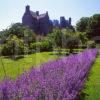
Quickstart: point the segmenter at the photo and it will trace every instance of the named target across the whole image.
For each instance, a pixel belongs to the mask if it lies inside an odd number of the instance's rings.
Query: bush
[[[96,43],[93,41],[88,41],[87,45],[88,45],[89,48],[95,48],[96,47]]]
[[[19,23],[15,23],[11,25],[10,28],[7,29],[2,31],[1,33],[0,31],[0,37],[2,41],[2,43],[6,43],[7,39],[10,35],[16,35],[18,38],[23,40],[25,44],[30,45],[30,43],[34,42],[36,38],[36,35],[33,30],[32,31],[29,27],[22,25],[24,24]]]
[[[76,37],[69,36],[71,37],[67,38],[66,45],[67,48],[71,50],[68,52],[73,53],[73,49],[78,48],[79,43],[79,39]]]
[[[24,52],[26,48],[24,45],[24,44],[23,40],[22,40],[18,38],[16,37],[18,36],[12,35],[14,36],[10,36],[5,44],[2,45],[2,50],[1,51],[2,55],[7,56],[17,55],[21,55],[25,53]]]
[[[81,47],[82,49],[86,49],[87,47],[87,45],[82,45]]]
[[[46,41],[39,42],[31,43],[30,48],[32,50],[33,52],[33,50],[42,52],[45,51],[52,51],[53,50],[52,43],[51,45],[50,41],[44,40]]]

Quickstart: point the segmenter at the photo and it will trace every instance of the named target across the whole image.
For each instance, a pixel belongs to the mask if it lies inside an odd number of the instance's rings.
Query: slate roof
[[[33,17],[37,18],[36,12],[30,11],[30,13]]]
[[[30,11],[31,14],[34,18],[39,19],[43,18],[47,15],[45,14],[47,13],[41,14],[39,16],[35,13],[37,12]]]

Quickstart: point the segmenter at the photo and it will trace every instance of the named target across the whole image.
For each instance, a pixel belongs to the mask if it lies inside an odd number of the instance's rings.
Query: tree
[[[0,32],[0,39],[2,42],[2,44],[6,42],[7,37],[9,36],[8,29],[6,29]]]
[[[9,35],[12,35],[10,34],[15,35],[19,38],[24,37],[24,33],[25,27],[20,23],[15,23],[11,25],[8,31]]]
[[[75,34],[77,33],[72,31],[74,30],[69,29],[65,29],[59,30],[61,29],[55,29],[53,33],[49,34],[49,39],[53,41],[53,45],[55,43],[56,44],[56,48],[61,48],[61,47],[66,48],[70,50],[70,53],[73,53],[73,49],[78,47],[78,45],[80,41],[79,35]],[[60,50],[61,49],[59,49],[59,50]]]
[[[88,25],[87,32],[89,38],[92,38],[96,36],[100,36],[100,14],[96,14],[91,17],[90,18]],[[100,40],[99,39],[99,41],[100,41]]]
[[[76,30],[80,32],[85,32],[87,28],[89,19],[89,17],[83,17],[77,22],[76,26]]]
[[[26,48],[24,45],[24,44],[23,40],[22,40],[16,37],[18,36],[15,35],[11,35],[7,40],[7,41],[4,45],[3,43],[2,50],[1,51],[2,55],[6,56],[10,56],[15,57],[15,55],[20,55],[24,54],[24,52]]]
[[[69,50],[69,53],[73,53],[73,49],[76,48],[78,48],[79,42],[79,38],[77,37],[71,36],[69,37],[68,37],[66,42],[66,46]]]
[[[86,32],[78,32],[78,35],[81,41],[82,45],[86,45],[88,40]]]
[[[58,47],[62,47],[62,35],[63,35],[60,29],[59,28],[55,28],[52,33],[48,34],[48,39],[52,40],[52,44],[54,44],[54,46]]]
[[[37,51],[39,52],[40,51],[41,52],[48,51],[52,51],[53,48],[51,42],[48,40],[44,40],[40,42],[35,42],[31,43],[30,48],[30,50],[34,51],[32,50]]]
[[[32,30],[28,27],[27,27],[20,23],[15,23],[11,25],[10,28],[5,30],[1,32],[0,36],[1,40],[5,43],[8,36],[9,37],[11,35],[16,35],[19,39],[23,39],[23,40],[26,45],[27,43],[29,47],[30,43],[34,42],[36,37],[35,33],[32,31],[34,30]]]

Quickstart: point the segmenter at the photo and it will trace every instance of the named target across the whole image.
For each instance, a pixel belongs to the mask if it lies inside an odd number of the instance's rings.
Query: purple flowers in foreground
[[[65,57],[61,59],[55,61],[51,61],[40,66],[40,68],[35,68],[31,69],[31,71],[23,73],[22,75],[18,77],[15,81],[9,80],[4,81],[0,86],[0,100],[75,100],[77,97],[80,91],[84,86],[85,81],[92,64],[94,61],[97,54],[97,49],[93,49],[89,50],[86,50],[83,52],[76,55],[70,55],[69,57]]]

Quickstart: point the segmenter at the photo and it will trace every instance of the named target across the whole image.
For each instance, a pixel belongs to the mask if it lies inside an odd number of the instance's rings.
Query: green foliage
[[[86,31],[88,24],[89,18],[87,17],[83,17],[77,22],[76,27],[77,31],[84,32]]]
[[[100,14],[96,14],[91,17],[90,18],[88,25],[88,30],[87,31],[88,37],[92,38],[96,36],[100,36]],[[99,39],[99,41],[100,41],[100,40]]]
[[[82,45],[86,45],[88,40],[86,32],[78,32],[78,37],[80,38]]]
[[[36,34],[30,29],[29,28],[25,28],[24,32],[23,30],[24,34],[24,38],[23,36],[24,43],[30,45],[30,43],[35,42],[36,38]]]
[[[22,40],[16,37],[18,36],[15,35],[11,35],[7,40],[5,44],[2,45],[2,50],[1,51],[2,55],[7,56],[15,55],[19,55],[24,54],[25,48],[23,40]]]
[[[33,50],[38,52],[41,51],[39,52],[43,51],[41,52],[46,51],[52,51],[53,47],[52,48],[52,43],[50,41],[46,40],[39,42],[31,43],[30,48],[33,52]]]
[[[67,29],[62,29],[61,31],[64,35],[68,36],[72,36],[76,34],[75,33],[72,29],[66,28]]]
[[[72,36],[74,37],[68,37],[66,43],[66,47],[71,50],[68,52],[73,53],[73,49],[76,48],[78,48],[79,43],[79,39],[80,38],[76,37]]]
[[[96,43],[93,41],[88,41],[87,44],[89,48],[95,48],[96,47]]]
[[[24,31],[25,27],[20,23],[14,23],[16,24],[12,24],[8,31],[8,34],[11,35],[11,34],[15,35],[19,38],[24,37],[23,29]]]
[[[100,14],[96,14],[92,16],[88,18],[89,17],[82,17],[79,21],[78,23],[77,21],[76,27],[77,31],[84,32],[86,32],[86,34],[89,40],[90,39],[95,40],[96,43],[100,43],[100,36],[99,38],[100,34],[99,35],[100,31]]]
[[[80,40],[79,33],[78,35],[75,31],[74,33],[73,30],[69,29],[68,28],[64,29],[61,30],[56,28],[53,33],[49,34],[49,36],[48,36],[50,40],[54,41],[53,42],[53,44],[56,44],[56,48],[66,48],[70,49],[71,54],[72,53],[74,48],[78,48],[78,47]]]
[[[23,39],[24,43],[29,45],[30,43],[34,42],[36,37],[34,32],[29,28],[20,23],[14,23],[16,24],[12,24],[10,28],[5,30],[1,32],[0,37],[4,44],[6,41],[7,37],[9,37],[11,35],[16,35],[18,38]]]
[[[70,49],[69,52],[72,53],[73,53],[73,49],[76,48],[78,48],[79,42],[80,44],[80,40],[79,33],[78,35],[75,31],[74,33],[73,30],[69,29],[64,29],[62,30],[63,36],[63,47]]]
[[[55,28],[52,33],[48,34],[48,39],[51,40],[54,47],[62,47],[62,37],[63,35],[60,29],[59,28]]]
[[[0,34],[0,40],[3,42],[1,43],[5,43],[7,38],[8,38],[9,35],[8,30],[8,29],[1,31]]]

